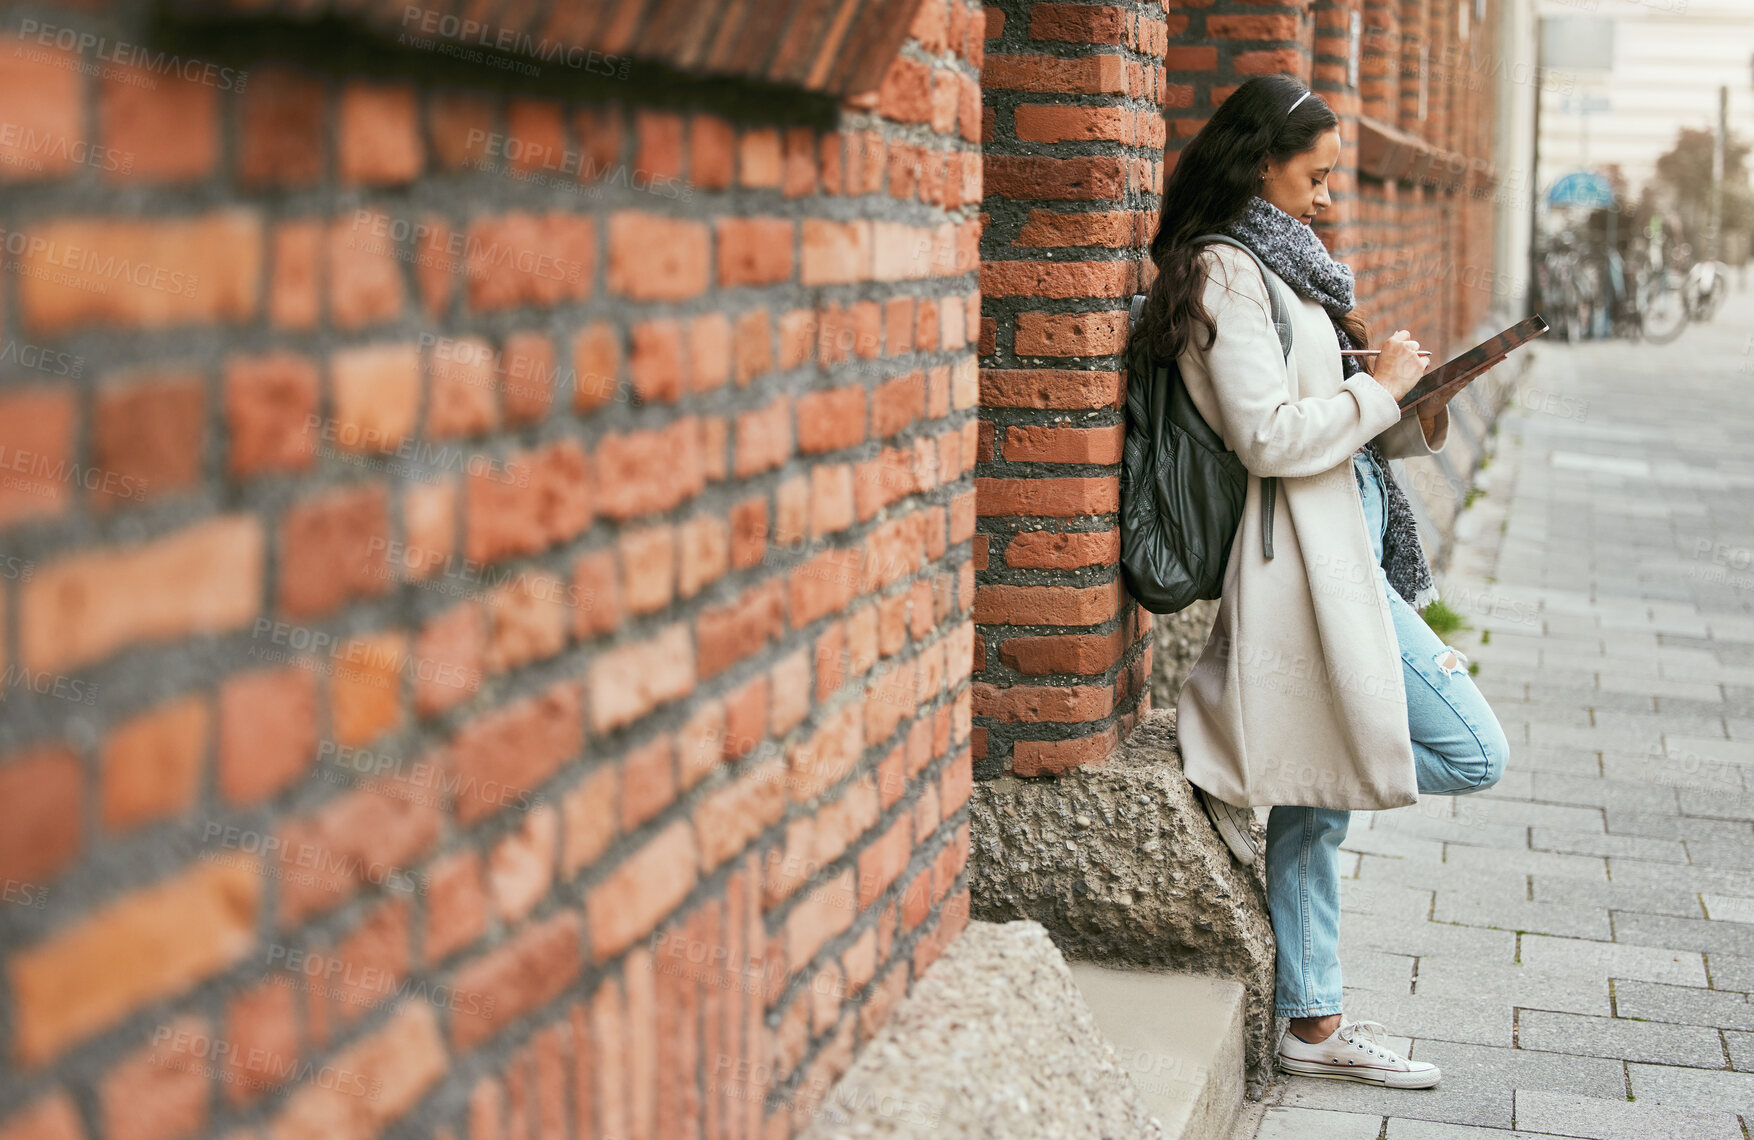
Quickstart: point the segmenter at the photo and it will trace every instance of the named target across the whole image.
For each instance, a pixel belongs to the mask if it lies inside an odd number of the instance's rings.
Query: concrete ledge
[[[1166,1136],[1107,1041],[1048,932],[1036,922],[971,923],[893,1012],[843,1077],[828,1092],[803,1140],[845,1140],[876,1137],[1002,1137],[1025,1140],[1071,1137],[1094,1140],[1179,1140],[1182,1132]]]
[[[1195,1140],[1229,1137],[1244,1096],[1244,989],[1239,982],[1190,975],[1111,968],[1079,961],[1071,965],[1073,977],[1091,1009],[1098,1026],[1138,1088],[1146,1106],[1169,1137]]]
[[[1237,980],[1246,990],[1245,1044],[1250,1088],[1264,1087],[1272,1072],[1274,946],[1260,866],[1239,866],[1215,832],[1182,775],[1172,709],[1152,712],[1104,764],[1082,766],[1050,779],[1028,781],[1011,778],[977,782],[971,800],[971,916],[993,922],[1028,917],[1044,925],[1067,958],[1105,965],[1176,971]]]

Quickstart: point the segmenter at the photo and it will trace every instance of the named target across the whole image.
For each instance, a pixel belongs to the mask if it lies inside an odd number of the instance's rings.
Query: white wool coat
[[[1416,415],[1403,416],[1395,399],[1366,372],[1343,379],[1338,339],[1326,311],[1273,275],[1291,314],[1295,339],[1289,360],[1283,358],[1260,271],[1244,251],[1215,243],[1202,252],[1209,273],[1202,300],[1219,328],[1213,345],[1200,326],[1178,360],[1189,397],[1250,473],[1243,517],[1232,547],[1214,628],[1178,697],[1178,732],[1187,779],[1224,801],[1241,806],[1292,804],[1341,809],[1384,809],[1413,804],[1417,793],[1399,648],[1351,463],[1356,450],[1376,438],[1390,458],[1440,451],[1447,436],[1447,410],[1437,418],[1429,441]],[[1278,476],[1273,560],[1263,558],[1261,476]]]

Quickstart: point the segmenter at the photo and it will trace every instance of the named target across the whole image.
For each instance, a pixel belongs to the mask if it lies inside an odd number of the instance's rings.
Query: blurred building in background
[[[1376,335],[1404,326],[1440,354],[1516,310],[1527,245],[1513,197],[1535,85],[1526,9],[1505,0],[1338,0],[976,4],[963,0],[562,0],[512,5],[306,0],[86,0],[76,5],[0,4],[0,497],[0,1137],[790,1136],[811,1124],[834,1082],[968,921],[971,786],[998,776],[1042,777],[1103,760],[1149,709],[1150,624],[1116,575],[1122,347],[1163,180],[1183,142],[1248,75],[1283,71],[1309,82],[1343,117],[1344,160],[1320,234],[1353,267]],[[1444,462],[1413,481],[1439,549],[1492,409],[1469,410]]]

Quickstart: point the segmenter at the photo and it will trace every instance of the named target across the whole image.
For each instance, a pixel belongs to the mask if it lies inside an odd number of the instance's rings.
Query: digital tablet
[[[1445,401],[1508,355],[1512,351],[1549,330],[1548,323],[1537,313],[1517,323],[1498,334],[1463,352],[1440,366],[1425,373],[1415,386],[1398,401],[1404,412],[1432,400]]]

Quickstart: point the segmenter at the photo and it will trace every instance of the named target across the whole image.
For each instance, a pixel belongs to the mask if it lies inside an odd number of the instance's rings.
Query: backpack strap
[[[1283,357],[1288,361],[1292,345],[1292,327],[1289,313],[1280,291],[1259,255],[1248,245],[1227,235],[1212,233],[1194,239],[1195,243],[1212,242],[1227,244],[1243,250],[1255,263],[1260,271],[1269,298],[1271,318],[1281,345]],[[1276,477],[1262,477],[1262,529],[1263,557],[1269,560],[1273,558],[1274,513],[1276,496]]]
[[[1292,327],[1288,309],[1284,301],[1281,290],[1275,285],[1262,260],[1248,245],[1227,235],[1213,233],[1194,238],[1194,243],[1215,242],[1231,245],[1246,252],[1260,270],[1270,301],[1271,319],[1280,340],[1283,356],[1288,359],[1292,345]]]

